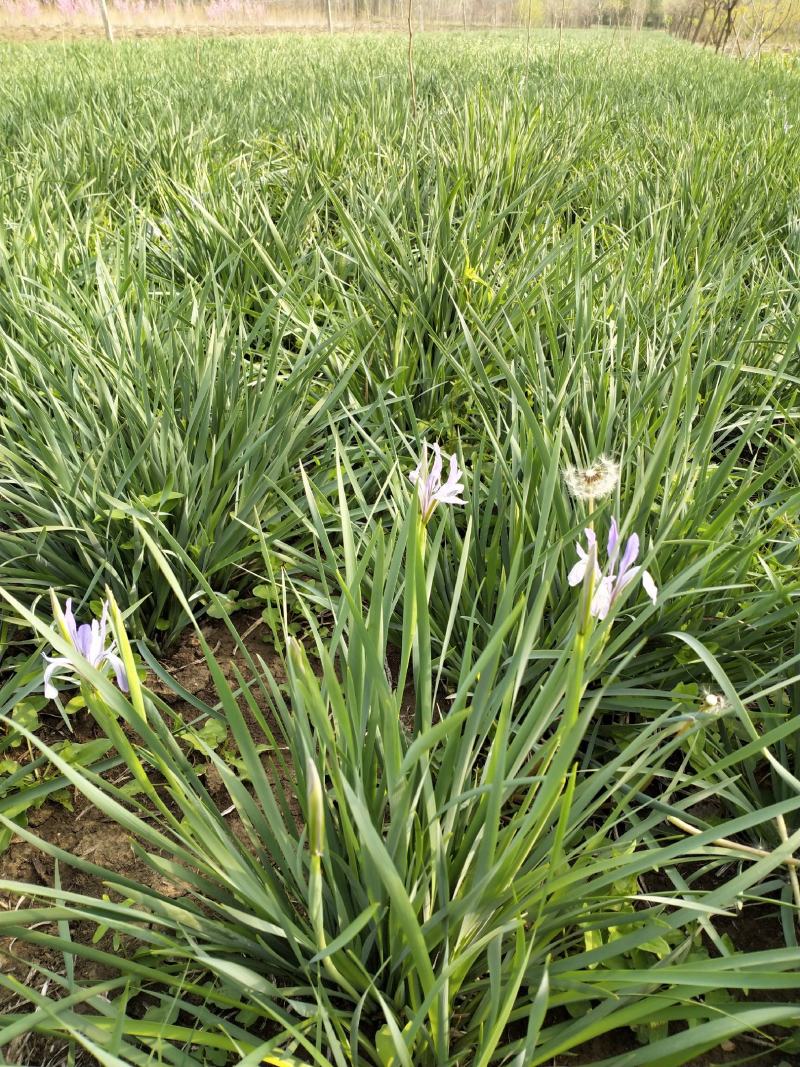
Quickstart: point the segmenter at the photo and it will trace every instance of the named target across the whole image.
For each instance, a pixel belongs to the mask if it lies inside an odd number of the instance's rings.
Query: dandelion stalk
[[[565,0],[562,0],[561,11],[559,22],[559,35],[558,46],[557,69],[559,76],[561,75],[561,63],[562,53],[563,35],[565,11]]]
[[[788,864],[788,874],[795,902],[799,910],[800,908],[800,885],[795,864]],[[784,817],[781,815],[776,816],[776,822],[781,839],[784,844],[788,842],[789,836]],[[800,921],[800,912],[795,920]]]
[[[409,552],[413,554],[411,561],[414,631],[414,675],[416,698],[416,730],[425,730],[431,728],[433,716],[432,691],[432,673],[430,651],[430,623],[427,594],[426,567],[427,543],[427,527],[421,515],[417,523],[416,536],[409,541]]]
[[[525,65],[525,76],[528,77],[529,72],[530,50],[532,19],[532,6],[533,0],[528,0],[527,15],[526,38]]]
[[[415,77],[413,47],[414,36],[413,23],[413,0],[408,0],[407,13],[408,37],[408,51],[407,56],[412,106],[412,114],[416,117],[417,109],[416,86]]]
[[[597,543],[590,545],[587,560],[587,564],[583,578],[582,595],[579,610],[579,615],[565,699],[565,711],[563,723],[563,729],[565,733],[572,729],[578,720],[580,704],[585,686],[584,678],[587,644],[592,626],[592,609],[595,593],[595,576],[597,565]]]
[[[711,842],[713,846],[743,854],[747,856],[759,859],[773,856],[770,851],[722,837],[715,839]],[[668,816],[668,821],[675,826],[688,834],[695,836],[702,834],[702,830],[675,816]],[[800,860],[792,856],[781,861],[789,867],[795,869],[800,867]]]

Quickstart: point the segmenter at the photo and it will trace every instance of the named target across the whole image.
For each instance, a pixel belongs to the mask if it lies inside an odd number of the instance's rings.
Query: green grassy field
[[[743,65],[667,39],[624,31],[568,34],[423,34],[415,41],[416,114],[410,104],[405,43],[400,36],[297,37],[137,44],[0,46],[0,369],[0,865],[25,843],[56,863],[49,885],[0,878],[0,932],[32,970],[0,974],[0,1055],[35,1055],[35,1040],[60,1041],[101,1064],[273,1064],[279,1067],[531,1067],[556,1063],[678,1067],[735,1039],[735,1062],[794,1063],[800,1029],[800,780],[800,68],[793,57]],[[75,796],[102,812],[173,892],[65,852],[37,832],[31,812]],[[464,502],[426,509],[409,475],[434,443],[463,470]],[[66,597],[84,623],[109,608],[124,693],[99,655],[63,624]],[[192,634],[215,696],[193,696],[166,667]],[[56,703],[44,699],[42,651],[66,657]],[[230,631],[240,666],[231,668],[211,645],[209,626]],[[609,457],[606,492],[579,472]],[[96,894],[69,889],[67,869],[97,880]],[[256,624],[275,654],[259,657],[246,638]],[[75,740],[78,719],[93,721],[91,740]]]

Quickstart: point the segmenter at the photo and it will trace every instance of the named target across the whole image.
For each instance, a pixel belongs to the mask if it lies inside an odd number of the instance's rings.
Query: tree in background
[[[796,0],[666,0],[666,21],[671,33],[692,42],[713,47],[716,52],[735,49],[743,58],[758,57],[766,44],[778,40],[781,36],[796,40],[800,31],[800,3]]]
[[[758,58],[765,48],[800,42],[800,0],[411,0],[415,32],[444,27],[456,30],[548,27],[556,29],[600,27],[642,29],[666,28],[676,37],[745,58]],[[197,23],[278,28],[313,26],[331,31],[354,30],[407,29],[408,0],[0,0],[0,13],[6,22],[17,17],[26,23],[41,16],[44,20],[101,24],[109,40],[113,40],[114,30],[134,25],[140,17],[151,27],[164,26],[195,28]]]
[[[661,28],[664,24],[664,14],[661,0],[544,0],[541,24],[553,27],[564,26],[572,28],[588,28],[592,26],[605,26],[614,27],[629,26],[634,29],[651,28]]]
[[[744,0],[739,13],[740,36],[736,39],[746,58],[759,57],[765,45],[777,38],[782,34],[793,30],[797,35],[800,18],[800,6],[796,0]]]

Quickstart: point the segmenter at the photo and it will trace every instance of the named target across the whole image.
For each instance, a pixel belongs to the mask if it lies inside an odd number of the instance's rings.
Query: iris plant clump
[[[784,204],[798,173],[800,82],[788,63],[736,64],[645,32],[615,43],[581,30],[560,39],[491,33],[428,35],[421,53],[419,114],[410,116],[405,55],[392,36],[285,37],[250,41],[155,41],[136,49],[3,50],[0,267],[0,863],[21,846],[46,856],[52,879],[1,883],[0,936],[14,968],[0,967],[0,1060],[47,1046],[60,1061],[304,1067],[535,1067],[590,1058],[582,1044],[614,1035],[606,1067],[686,1064],[739,1037],[790,1061],[797,1054],[800,815],[800,589],[797,210]],[[27,811],[74,788],[116,828],[124,861],[57,842]],[[32,727],[44,671],[48,696],[76,684],[96,736],[86,743]],[[196,689],[166,655],[191,626],[191,662],[209,681]],[[271,648],[261,657],[234,610],[260,607]],[[49,587],[75,599],[45,622],[31,601]],[[739,931],[754,920],[772,926],[760,952]],[[107,607],[78,607],[102,581]]]

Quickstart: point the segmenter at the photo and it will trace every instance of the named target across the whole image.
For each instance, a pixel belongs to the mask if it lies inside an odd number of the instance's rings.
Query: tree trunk
[[[706,35],[706,42],[710,41],[713,45],[715,41],[714,29],[717,24],[717,20],[719,16],[719,7],[715,7],[713,16],[711,14],[711,24],[708,28],[708,32]]]
[[[333,33],[332,5],[332,0],[326,0],[326,9],[328,29],[329,33]]]
[[[113,44],[114,40],[113,31],[109,16],[106,0],[98,0],[98,4],[107,40]]]
[[[726,17],[719,37],[717,43],[716,52],[718,52],[726,47],[729,38],[732,30],[732,19],[733,5],[727,7]]]
[[[704,6],[691,38],[691,42],[696,44],[701,29],[705,20],[708,9],[704,4]]]

